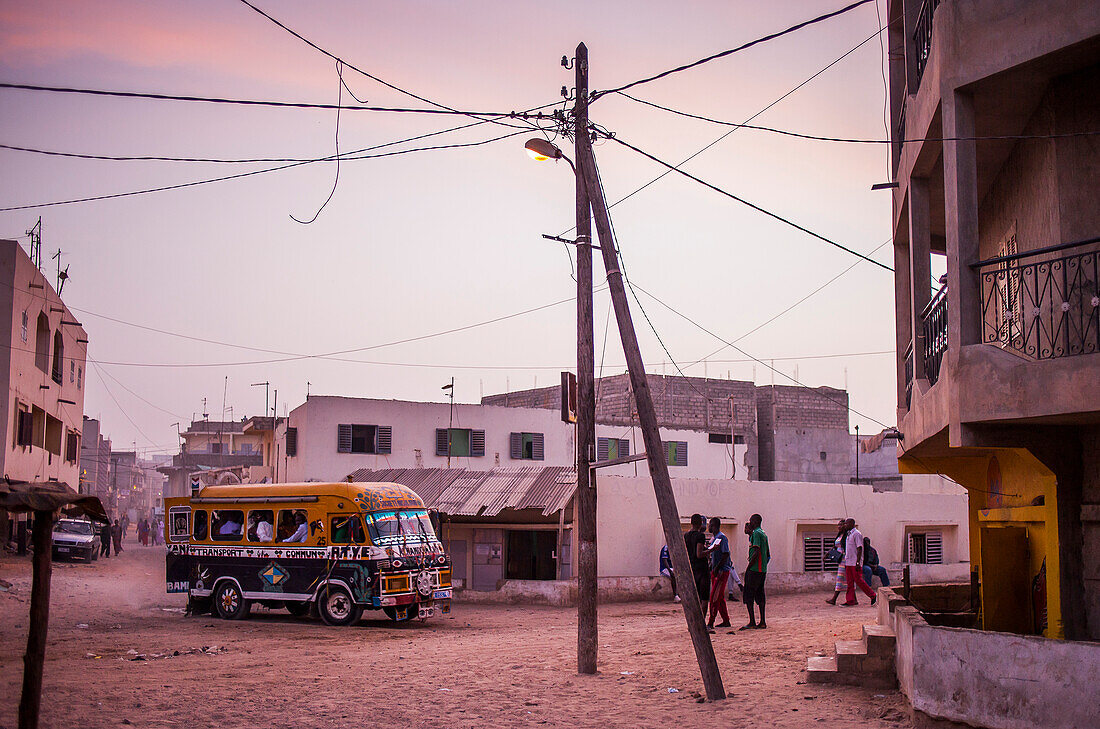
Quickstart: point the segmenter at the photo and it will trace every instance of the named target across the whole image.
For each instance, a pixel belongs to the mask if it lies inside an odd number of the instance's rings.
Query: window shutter
[[[930,532],[925,535],[926,541],[926,562],[929,564],[943,564],[942,534],[938,532]]]
[[[436,429],[436,456],[448,456],[449,445],[448,430],[440,428],[441,429]]]
[[[678,466],[688,466],[687,446],[687,442],[676,442],[676,458]]]
[[[376,431],[377,444],[376,445],[376,453],[383,454],[390,454],[392,451],[392,426],[377,426]]]
[[[823,541],[820,535],[816,534],[806,534],[803,540],[803,550],[804,572],[819,572],[824,571],[824,562]]]
[[[286,433],[286,444],[285,448],[287,457],[297,457],[297,439],[298,433],[296,427],[288,427]]]
[[[22,410],[19,414],[20,418],[19,433],[19,445],[24,446],[31,446],[33,442],[33,416],[31,412]]]
[[[470,430],[470,456],[485,456],[485,430]]]
[[[522,459],[522,445],[523,435],[522,433],[512,432],[510,435],[510,457],[515,460]]]
[[[352,424],[338,424],[338,444],[337,451],[340,453],[352,453]]]
[[[597,453],[596,460],[600,462],[608,460],[608,452],[609,438],[597,438]]]
[[[630,456],[630,441],[627,439],[620,439],[618,446],[618,458],[624,458]]]
[[[534,460],[544,460],[544,434],[540,433],[533,433],[532,455]]]
[[[916,555],[915,553],[914,534],[909,532],[907,541],[908,543],[908,562],[914,563]]]

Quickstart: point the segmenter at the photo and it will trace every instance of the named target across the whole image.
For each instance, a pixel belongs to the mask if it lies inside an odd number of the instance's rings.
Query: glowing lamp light
[[[559,159],[563,157],[562,151],[555,145],[541,138],[531,138],[525,144],[525,148],[529,156],[536,161],[545,161],[551,159]]]

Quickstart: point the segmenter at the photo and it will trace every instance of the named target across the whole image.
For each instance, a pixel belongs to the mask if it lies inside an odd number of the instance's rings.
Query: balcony
[[[982,343],[995,345],[1028,359],[1043,360],[1097,353],[1100,346],[1100,237],[1048,247],[1028,252],[989,259],[973,265],[981,279]]]
[[[923,357],[924,367],[924,376],[928,381],[930,385],[935,385],[939,378],[941,363],[948,346],[948,289],[944,284],[931,300],[922,313],[924,345]]]
[[[913,36],[914,48],[916,55],[916,74],[918,87],[928,61],[931,51],[933,28],[933,16],[941,0],[924,0],[917,17]]]

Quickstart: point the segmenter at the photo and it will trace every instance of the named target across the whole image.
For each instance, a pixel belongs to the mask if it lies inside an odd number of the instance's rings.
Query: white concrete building
[[[575,462],[574,425],[563,423],[556,410],[463,404],[432,403],[311,395],[306,402],[290,412],[285,424],[280,422],[275,443],[277,481],[342,480],[358,469],[431,468],[459,468],[478,470],[524,466],[572,466]],[[667,450],[666,457],[674,478],[746,478],[745,453],[747,446],[719,441],[704,431],[661,428]],[[597,460],[611,460],[638,453],[643,440],[637,427],[597,424]],[[601,474],[630,476],[647,473],[644,461],[601,469]]]
[[[6,392],[0,424],[0,472],[6,478],[25,481],[59,481],[78,488],[86,367],[87,333],[57,294],[47,277],[35,265],[16,241],[0,239],[0,312],[0,341],[8,344],[0,357],[0,392]],[[14,538],[15,521],[0,511],[1,539]]]

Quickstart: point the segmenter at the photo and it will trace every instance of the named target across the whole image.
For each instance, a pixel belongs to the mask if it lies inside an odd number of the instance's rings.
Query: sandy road
[[[600,607],[600,673],[593,677],[575,674],[576,613],[569,608],[456,605],[451,617],[401,627],[384,620],[364,620],[350,628],[329,628],[319,622],[259,608],[247,622],[182,616],[183,597],[163,593],[163,549],[130,545],[122,556],[89,565],[58,564],[54,572],[51,623],[44,682],[43,727],[245,727],[465,727],[537,725],[660,727],[747,726],[774,728],[818,726],[912,727],[910,711],[899,692],[803,684],[806,657],[840,639],[858,638],[860,622],[874,620],[871,608],[829,608],[821,595],[777,596],[770,601],[769,630],[713,636],[729,700],[700,703],[692,696],[703,690],[678,604],[638,603]],[[14,728],[29,604],[29,561],[0,556],[0,577],[13,585],[0,594],[0,728]]]

